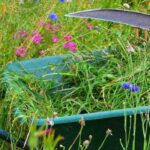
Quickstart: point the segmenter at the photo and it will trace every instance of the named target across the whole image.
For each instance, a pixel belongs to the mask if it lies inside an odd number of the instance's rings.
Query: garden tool
[[[86,10],[72,13],[65,15],[68,17],[86,18],[90,18],[103,20],[104,21],[109,21],[124,24],[129,25],[133,27],[136,27],[136,36],[140,37],[139,36],[139,28],[144,29],[145,29],[144,38],[146,42],[148,39],[148,31],[146,30],[150,30],[150,15],[148,14],[143,13],[139,12],[126,10],[112,9],[94,9],[92,10]]]

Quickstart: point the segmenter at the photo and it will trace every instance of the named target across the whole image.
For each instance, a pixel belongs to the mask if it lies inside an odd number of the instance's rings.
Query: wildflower
[[[20,37],[26,37],[27,36],[27,32],[24,30],[20,30],[19,33],[18,33]]]
[[[89,135],[89,136],[90,141],[93,137],[92,135]]]
[[[71,40],[71,36],[67,34],[67,35],[64,36],[64,38],[66,41],[70,41]]]
[[[130,5],[128,3],[124,3],[123,6],[128,9],[130,8]]]
[[[57,36],[53,36],[52,39],[52,40],[54,43],[58,43],[59,42],[59,38]]]
[[[89,140],[85,140],[84,142],[83,140],[83,146],[88,147],[90,143],[90,141]]]
[[[54,118],[57,118],[58,116],[58,112],[54,112],[53,114]]]
[[[36,34],[32,37],[32,41],[37,44],[41,43],[42,39],[42,38],[40,34]]]
[[[37,53],[42,56],[43,55],[46,53],[42,50]]]
[[[68,43],[69,42],[66,43],[62,46],[66,49],[68,49],[69,48]]]
[[[45,27],[48,29],[52,26],[51,25],[50,23],[46,23]]]
[[[17,47],[16,50],[16,55],[21,56],[19,57],[24,57],[26,54],[27,49],[22,47]]]
[[[50,134],[52,131],[51,129],[47,129],[47,130],[40,131],[35,133],[35,136],[38,136]]]
[[[107,128],[106,134],[107,136],[111,135],[112,137],[112,130],[108,129]]]
[[[24,0],[19,0],[19,4],[24,4]]]
[[[139,86],[135,86],[130,83],[123,83],[122,86],[122,88],[127,89],[128,89],[132,92],[137,92],[141,89],[140,88]]]
[[[45,20],[40,20],[39,25],[42,26],[45,24],[44,21]]]
[[[54,122],[48,118],[47,117],[47,121],[48,125],[53,126],[54,126]]]
[[[92,28],[94,27],[90,24],[87,24],[87,28],[90,30],[94,29]]]
[[[49,16],[50,19],[56,22],[58,19],[57,15],[54,13],[50,13]]]
[[[56,25],[52,25],[54,26],[51,26],[50,31],[52,33],[54,33],[58,31],[60,27],[61,26]]]
[[[13,39],[17,39],[17,34],[14,34],[13,37]]]
[[[76,45],[76,43],[71,41],[69,42],[67,42],[62,46],[66,49],[68,49],[72,51],[76,51],[77,50]]]
[[[79,120],[79,122],[81,126],[85,126],[85,121],[83,117]]]
[[[67,3],[68,1],[68,3],[73,1],[71,0],[66,0]]]
[[[53,33],[57,32],[57,30],[53,28],[50,28],[50,32]]]
[[[61,143],[59,146],[60,148],[64,148],[65,150],[65,148]]]
[[[140,89],[140,87],[138,86],[132,86],[130,89],[131,92],[138,92]]]
[[[58,25],[54,25],[53,27],[55,31],[56,29],[56,32],[59,28],[59,26]]]
[[[13,35],[13,39],[19,39],[27,36],[27,32],[24,30],[20,30],[19,32]]]
[[[64,0],[58,0],[63,3],[64,2],[66,1]]]
[[[126,89],[130,89],[133,85],[130,83],[123,83],[122,86],[122,88]]]
[[[127,51],[130,52],[134,52],[135,51],[131,44],[130,43],[127,47]]]
[[[36,30],[33,30],[32,33],[33,35],[37,34],[41,34]]]

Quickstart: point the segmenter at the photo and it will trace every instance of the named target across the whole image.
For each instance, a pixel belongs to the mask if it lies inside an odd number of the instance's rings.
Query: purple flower
[[[130,89],[133,85],[130,83],[123,83],[122,86],[122,88],[126,89]]]
[[[21,47],[17,47],[16,50],[16,55],[20,56],[21,57],[25,57],[27,50],[26,48]]]
[[[140,87],[138,86],[132,86],[130,89],[131,92],[138,92],[140,89]]]
[[[63,46],[65,49],[69,49],[71,51],[76,51],[77,50],[76,45],[76,43],[72,41],[68,41],[70,42],[66,42]]]
[[[32,37],[32,41],[37,44],[41,43],[42,39],[42,36],[38,33],[36,34]]]
[[[66,1],[64,0],[58,0],[63,3],[64,2]]]
[[[127,89],[128,89],[132,92],[137,92],[141,89],[140,88],[139,86],[135,86],[130,83],[123,83],[122,86],[122,88]]]
[[[58,19],[57,15],[54,13],[50,13],[49,16],[50,19],[56,22]]]

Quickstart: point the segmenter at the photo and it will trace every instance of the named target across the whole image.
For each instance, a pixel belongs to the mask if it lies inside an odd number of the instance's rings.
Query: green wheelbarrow
[[[122,148],[120,142],[120,138],[122,141],[126,140],[125,130],[133,132],[136,131],[136,135],[131,135],[130,140],[131,142],[128,143],[128,148],[132,150],[132,140],[136,137],[135,145],[135,149],[140,150],[144,149],[144,141],[145,137],[149,142],[150,135],[150,125],[148,122],[147,127],[147,133],[146,137],[143,133],[142,122],[141,116],[143,116],[143,113],[149,116],[150,110],[150,106],[144,106],[140,107],[134,108],[116,110],[110,111],[74,115],[55,118],[49,118],[50,121],[53,122],[53,127],[56,131],[56,135],[61,134],[65,139],[59,143],[69,149],[75,150],[79,147],[79,142],[80,141],[76,140],[71,148],[70,146],[74,140],[77,136],[81,128],[81,124],[78,123],[82,120],[86,121],[82,133],[81,140],[87,139],[92,134],[92,141],[88,149],[91,150],[95,150],[99,148],[99,143],[103,142],[106,132],[109,128],[114,132],[112,133],[108,132],[114,136],[110,136],[106,143],[103,147],[104,150],[114,149],[115,150],[119,150]],[[64,62],[71,56],[69,55],[64,55],[62,56],[54,56],[27,60],[13,63],[7,66],[4,72],[4,77],[11,78],[12,72],[17,74],[21,76],[23,73],[34,74],[37,78],[41,78],[44,74],[53,74],[53,71],[57,72],[61,70],[62,71],[67,69]],[[68,16],[74,17],[93,18],[116,22],[120,22],[121,23],[130,25],[149,30],[150,28],[150,17],[149,15],[136,12],[120,10],[106,9],[100,10],[93,10],[85,11],[74,13],[67,15]],[[31,120],[37,123],[37,127],[43,126],[47,122],[47,118],[42,118],[34,120],[32,118]],[[9,142],[13,142],[8,133],[2,130],[0,133],[0,137],[5,140]],[[104,55],[103,50],[102,52],[94,54],[98,61],[102,61],[104,63],[102,56]],[[29,149],[29,145],[24,145],[24,142],[21,140],[18,141],[18,146],[25,149]],[[55,78],[55,84],[62,82],[62,77],[58,74]],[[56,64],[56,69],[52,71],[49,68],[49,64]],[[45,77],[48,79],[53,78],[53,75]],[[21,112],[17,110],[15,115],[19,115]],[[20,122],[25,121],[21,118],[18,118]],[[146,148],[150,148],[150,141],[147,146]],[[58,144],[58,149],[62,149],[59,146]],[[126,124],[126,129],[124,128]],[[9,87],[9,81],[8,84]]]

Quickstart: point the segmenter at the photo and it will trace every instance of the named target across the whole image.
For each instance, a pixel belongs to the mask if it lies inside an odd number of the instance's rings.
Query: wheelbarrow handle
[[[30,150],[29,146],[26,144],[25,143],[22,139],[19,139],[18,142],[15,138],[11,138],[10,133],[2,129],[0,129],[0,138],[5,141],[9,143],[16,143],[16,146],[25,150]]]

